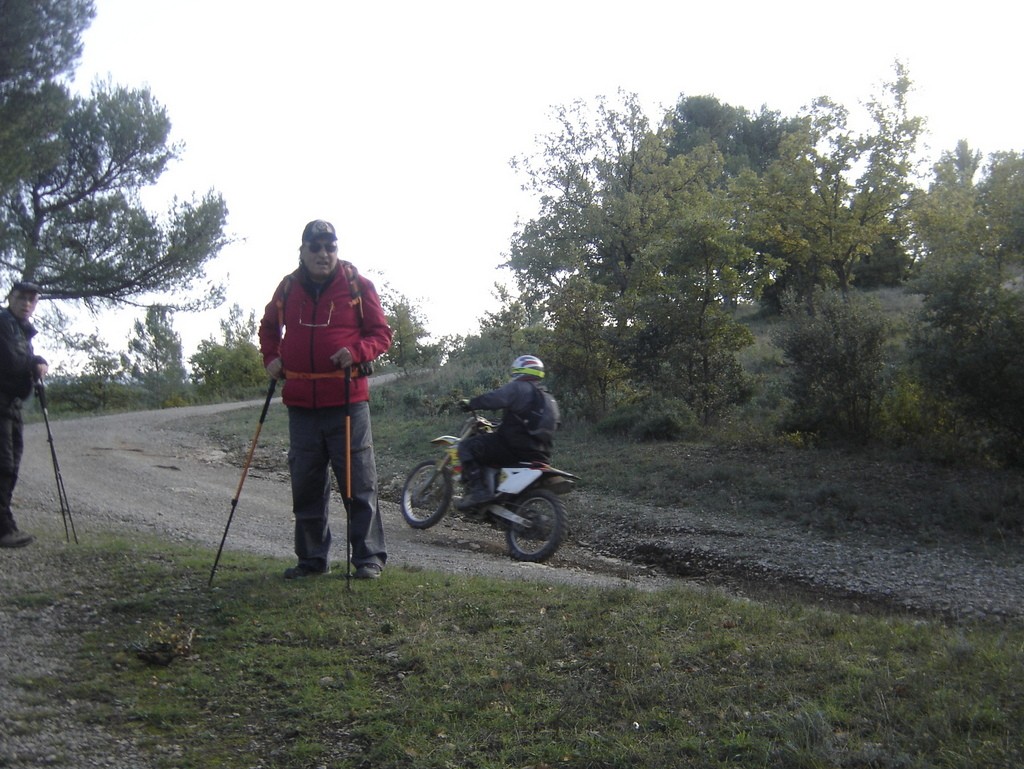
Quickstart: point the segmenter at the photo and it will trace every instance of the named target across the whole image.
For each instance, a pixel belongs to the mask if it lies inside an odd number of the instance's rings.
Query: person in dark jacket
[[[328,574],[331,531],[329,526],[330,470],[334,472],[349,509],[349,536],[356,579],[373,579],[381,574],[387,558],[383,526],[378,507],[376,470],[369,407],[369,385],[365,375],[371,362],[389,349],[393,337],[374,285],[347,262],[339,260],[336,229],[325,220],[313,220],[303,229],[298,268],[281,281],[264,313],[259,330],[260,349],[269,376],[284,380],[282,399],[288,409],[290,442],[288,458],[291,478],[297,564],[284,572],[287,579]]]
[[[516,358],[512,365],[510,381],[501,387],[463,402],[463,410],[504,410],[499,426],[495,432],[475,435],[461,442],[458,447],[462,468],[462,474],[468,493],[455,503],[458,510],[469,510],[494,500],[494,492],[485,485],[483,467],[504,467],[533,462],[550,463],[554,431],[560,419],[557,401],[540,385],[545,375],[543,362],[535,356],[524,355]]]
[[[33,352],[32,339],[37,332],[30,322],[40,294],[40,286],[29,282],[15,282],[9,292],[7,309],[0,310],[0,547],[9,548],[26,546],[34,540],[32,536],[19,530],[12,512],[13,494],[18,478],[24,443],[23,432],[22,402],[32,394],[35,384],[48,372],[47,362]]]

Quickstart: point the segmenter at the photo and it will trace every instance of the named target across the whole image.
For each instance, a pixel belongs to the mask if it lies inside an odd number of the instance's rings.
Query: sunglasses
[[[323,248],[328,253],[334,253],[337,251],[338,247],[337,243],[333,243],[314,242],[312,243],[306,244],[310,252],[317,255]]]

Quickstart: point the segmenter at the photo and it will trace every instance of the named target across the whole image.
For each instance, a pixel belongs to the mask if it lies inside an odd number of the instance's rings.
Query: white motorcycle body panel
[[[542,476],[543,472],[538,469],[523,467],[502,468],[499,473],[496,491],[502,493],[519,494]]]

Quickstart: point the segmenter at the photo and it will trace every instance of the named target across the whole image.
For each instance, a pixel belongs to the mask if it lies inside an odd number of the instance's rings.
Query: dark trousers
[[[23,422],[20,404],[11,403],[4,398],[0,405],[0,537],[18,530],[11,507],[14,489],[17,482],[24,444],[23,439]]]
[[[463,477],[471,491],[484,488],[483,467],[513,467],[525,462],[539,461],[548,462],[550,458],[550,453],[542,449],[512,445],[501,432],[477,434],[459,443],[458,451],[462,466]]]
[[[343,497],[346,489],[346,407],[315,409],[288,407],[290,440],[289,461],[295,522],[295,551],[300,565],[322,570],[328,563],[332,538],[329,524],[330,474],[332,470]],[[383,568],[387,557],[383,526],[378,507],[376,470],[369,407],[367,401],[350,405],[351,491],[348,534],[352,549],[352,561],[357,566],[375,563]]]

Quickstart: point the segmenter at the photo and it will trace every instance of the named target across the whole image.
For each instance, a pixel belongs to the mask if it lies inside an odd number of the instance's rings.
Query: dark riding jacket
[[[538,384],[528,380],[512,380],[499,388],[471,398],[468,404],[469,408],[476,410],[492,410],[503,409],[503,415],[496,434],[510,448],[522,454],[523,459],[537,459],[550,462],[553,446],[551,438],[531,434],[527,426],[528,415],[536,403]]]
[[[36,335],[36,330],[29,321],[22,321],[7,309],[2,309],[0,313],[0,403],[5,407],[26,398],[32,393],[37,365],[46,363],[45,359],[34,354],[31,340]]]

